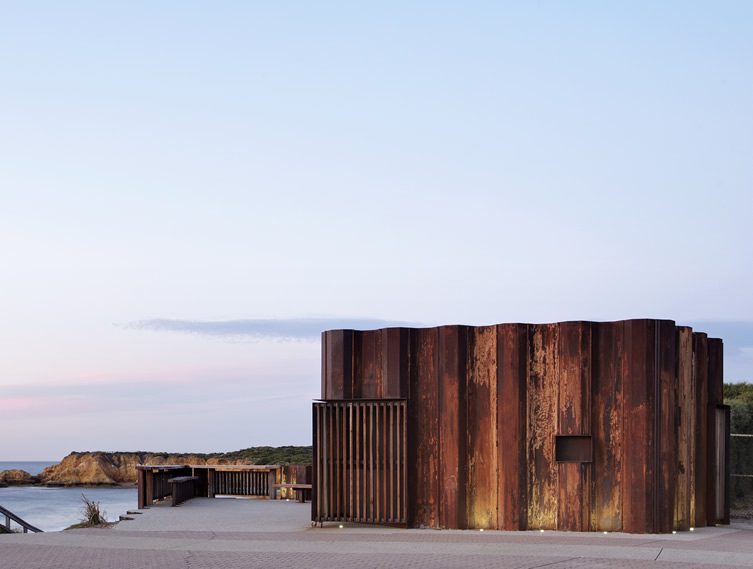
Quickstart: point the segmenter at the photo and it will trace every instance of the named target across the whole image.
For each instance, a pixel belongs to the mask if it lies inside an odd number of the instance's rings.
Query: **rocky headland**
[[[211,464],[222,465],[311,463],[311,446],[285,446],[283,447],[253,447],[232,452],[207,454],[195,453],[182,454],[174,453],[134,452],[72,452],[59,463],[46,468],[38,476],[34,476],[23,470],[12,470],[0,471],[0,486],[37,484],[51,486],[106,486],[135,485],[137,481],[136,466],[140,464],[160,465],[164,464],[195,465]]]
[[[129,452],[72,452],[59,463],[46,468],[36,477],[22,470],[14,470],[0,471],[0,486],[39,484],[51,486],[98,486],[135,485],[137,480],[136,465],[142,464],[252,464],[249,460],[216,458],[197,454],[165,454]]]
[[[17,469],[10,470],[6,470],[0,471],[0,487],[15,485],[26,485],[38,483],[38,478],[23,470]]]

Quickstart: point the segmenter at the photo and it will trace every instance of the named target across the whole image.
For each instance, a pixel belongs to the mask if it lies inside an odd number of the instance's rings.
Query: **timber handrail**
[[[23,533],[27,533],[30,531],[34,533],[40,533],[44,531],[30,524],[10,511],[0,505],[0,514],[5,515],[5,524],[0,523],[1,527],[8,532],[11,532],[11,520],[15,522],[23,528]]]

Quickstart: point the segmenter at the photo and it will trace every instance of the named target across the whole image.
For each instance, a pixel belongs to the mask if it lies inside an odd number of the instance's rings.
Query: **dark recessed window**
[[[592,440],[590,435],[557,435],[555,442],[555,458],[557,462],[570,462],[585,463],[592,462]]]

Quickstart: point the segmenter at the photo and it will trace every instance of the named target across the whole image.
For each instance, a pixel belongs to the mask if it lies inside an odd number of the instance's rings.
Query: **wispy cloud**
[[[369,318],[349,318],[322,317],[318,318],[257,318],[209,321],[166,319],[148,319],[130,323],[128,328],[166,332],[172,332],[236,338],[245,337],[260,339],[308,340],[318,339],[322,331],[333,329],[371,329],[396,326],[413,327],[422,325],[414,322],[395,321]]]

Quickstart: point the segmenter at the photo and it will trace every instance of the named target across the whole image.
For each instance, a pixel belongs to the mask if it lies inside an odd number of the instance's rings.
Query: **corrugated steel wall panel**
[[[722,343],[666,320],[631,320],[605,323],[513,324],[479,327],[453,326],[419,329],[397,328],[369,331],[340,330],[323,333],[322,398],[332,401],[365,398],[406,399],[407,443],[407,523],[413,526],[456,528],[545,529],[645,532],[664,532],[712,523],[717,513],[715,474],[708,470],[717,463],[716,422],[708,416],[720,401]],[[353,410],[355,433],[343,451],[359,465],[370,464],[370,448],[363,446],[363,432],[370,436],[372,420],[385,425],[381,412],[368,408]],[[589,462],[557,462],[555,454],[557,436],[590,436]],[[390,475],[373,478],[368,469],[352,480],[355,511],[370,511],[371,501],[363,502],[373,483],[380,492],[389,486]],[[327,433],[339,432],[336,416]],[[379,515],[388,505],[378,503]],[[315,421],[315,431],[324,427]]]

